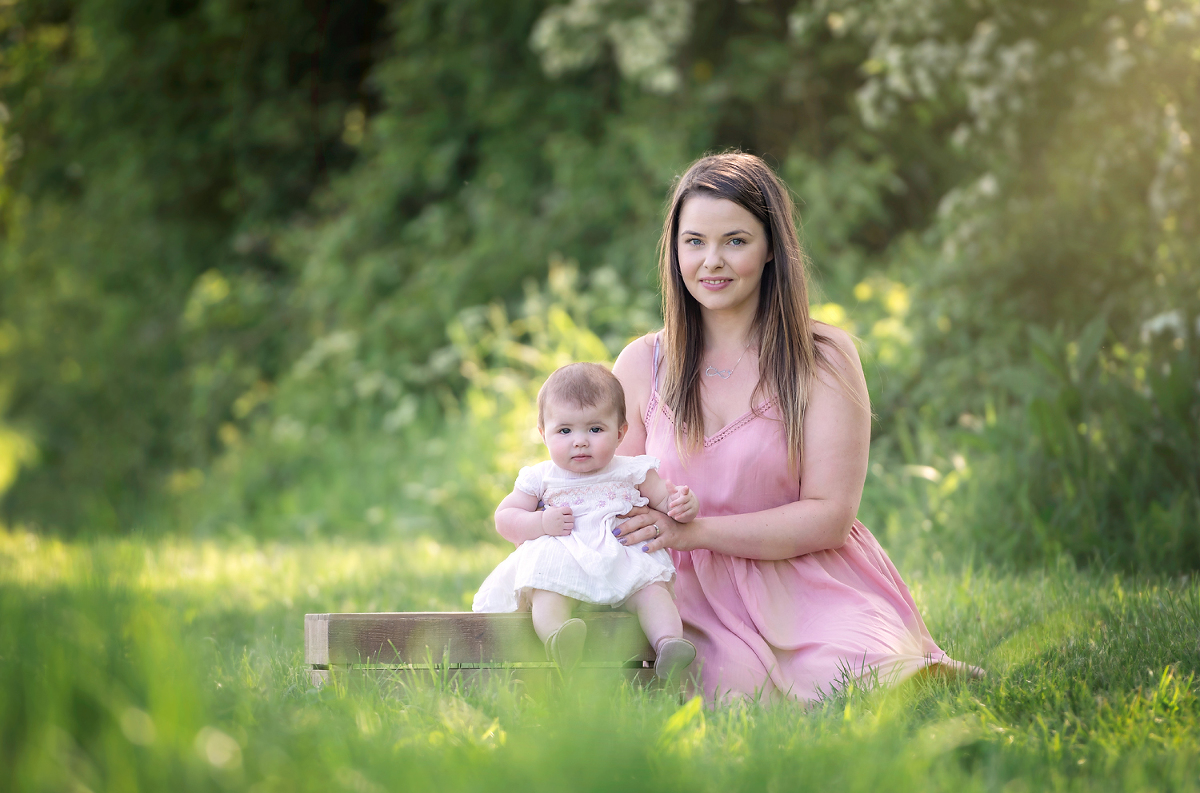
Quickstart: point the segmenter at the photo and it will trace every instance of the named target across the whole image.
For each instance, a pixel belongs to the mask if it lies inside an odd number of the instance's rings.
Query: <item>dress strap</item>
[[[652,372],[653,378],[653,388],[657,392],[658,384],[659,358],[660,338],[661,334],[656,332],[654,345],[653,368]]]

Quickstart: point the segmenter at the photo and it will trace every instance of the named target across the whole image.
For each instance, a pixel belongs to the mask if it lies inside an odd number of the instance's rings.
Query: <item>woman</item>
[[[638,509],[615,531],[621,541],[651,552],[669,548],[678,571],[675,591],[687,638],[699,649],[695,669],[710,700],[739,695],[814,700],[853,680],[878,674],[880,681],[897,681],[920,671],[983,674],[949,659],[931,638],[903,581],[873,536],[856,518],[867,468],[871,421],[864,375],[854,345],[846,332],[812,321],[808,313],[805,261],[796,233],[794,210],[787,190],[761,159],[738,152],[699,159],[676,184],[659,249],[665,329],[628,344],[613,367],[625,390],[631,425],[617,453],[657,456],[664,479],[694,487],[700,498],[700,517],[685,525],[649,508]]]

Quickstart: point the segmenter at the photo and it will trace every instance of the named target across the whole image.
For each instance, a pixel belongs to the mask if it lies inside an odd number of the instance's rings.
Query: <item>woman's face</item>
[[[757,305],[761,278],[765,265],[773,256],[763,225],[747,209],[730,200],[703,195],[696,195],[686,199],[681,209],[676,242],[682,278],[689,292],[705,310],[719,312],[755,311]]]

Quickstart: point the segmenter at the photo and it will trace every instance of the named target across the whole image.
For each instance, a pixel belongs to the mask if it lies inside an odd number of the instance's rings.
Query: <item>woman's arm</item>
[[[655,334],[652,333],[630,342],[619,355],[613,366],[613,372],[624,388],[628,429],[616,452],[620,455],[635,456],[645,454],[646,433],[644,419],[651,392]]]
[[[706,549],[729,555],[762,560],[784,559],[844,545],[856,516],[866,475],[870,436],[870,416],[865,381],[858,355],[848,334],[838,329],[822,327],[822,334],[832,338],[837,349],[824,348],[837,375],[819,367],[814,379],[804,423],[804,457],[801,468],[801,487],[798,501],[769,510],[733,516],[701,517],[688,524],[680,524],[661,513],[642,508],[618,528],[627,544],[643,543],[651,552],[665,547],[680,550]],[[653,539],[653,524],[660,528],[658,540]]]

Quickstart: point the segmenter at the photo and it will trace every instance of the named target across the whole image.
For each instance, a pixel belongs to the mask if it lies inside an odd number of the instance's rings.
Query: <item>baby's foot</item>
[[[695,646],[689,641],[685,639],[668,637],[660,641],[656,649],[655,676],[660,679],[666,679],[676,677],[692,663],[697,653]]]
[[[587,626],[582,620],[575,617],[564,622],[545,642],[545,648],[548,659],[565,671],[570,671],[578,664],[582,656],[587,633]]]

